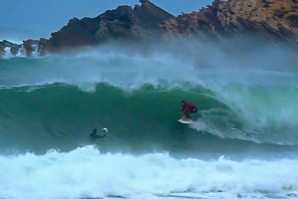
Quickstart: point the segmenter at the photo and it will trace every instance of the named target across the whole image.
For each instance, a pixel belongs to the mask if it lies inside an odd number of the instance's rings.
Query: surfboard
[[[190,120],[186,121],[181,119],[177,120],[181,123],[188,124],[192,123],[194,121]]]

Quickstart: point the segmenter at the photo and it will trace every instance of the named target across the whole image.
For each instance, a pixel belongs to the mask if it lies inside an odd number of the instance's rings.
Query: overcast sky
[[[51,32],[59,30],[63,26],[67,24],[68,20],[74,17],[81,18],[86,17],[95,17],[109,9],[114,9],[120,5],[126,5],[133,6],[137,4],[140,5],[139,0],[0,0],[0,17],[1,21],[0,32],[0,37],[4,35],[11,34],[11,32],[20,31],[26,35],[31,35],[34,37],[49,37]],[[150,0],[155,4],[174,15],[178,15],[182,12],[191,12],[212,3],[212,0]]]

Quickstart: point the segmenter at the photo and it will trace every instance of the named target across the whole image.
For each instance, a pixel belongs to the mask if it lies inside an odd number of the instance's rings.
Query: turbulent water
[[[298,190],[298,175],[296,171],[298,164],[298,107],[297,103],[298,93],[297,80],[298,74],[292,70],[290,72],[257,67],[246,67],[239,65],[229,65],[230,61],[218,61],[216,67],[196,66],[194,60],[164,52],[147,55],[131,54],[115,51],[98,51],[89,49],[83,53],[61,56],[49,56],[42,58],[13,58],[8,56],[0,60],[0,162],[0,198],[82,198],[95,197],[155,198],[166,197],[174,198],[185,197],[203,198],[272,197],[295,197]],[[189,125],[178,123],[181,99],[197,104],[199,112],[195,117],[195,122]],[[98,128],[99,135],[104,127],[110,129],[105,139],[93,140],[88,137],[93,128]]]

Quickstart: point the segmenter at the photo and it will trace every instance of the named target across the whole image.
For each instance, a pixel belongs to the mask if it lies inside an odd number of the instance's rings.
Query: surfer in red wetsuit
[[[181,112],[182,114],[184,110],[184,115],[182,119],[187,121],[187,120],[191,119],[191,115],[189,114],[197,113],[197,109],[195,105],[191,103],[185,102],[187,101],[182,100],[181,102],[182,106]]]

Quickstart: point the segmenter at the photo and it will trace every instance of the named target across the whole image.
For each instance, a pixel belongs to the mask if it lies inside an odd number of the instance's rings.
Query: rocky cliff
[[[234,38],[241,40],[250,40],[251,37],[259,37],[261,41],[280,45],[280,44],[297,49],[298,45],[298,0],[232,0],[224,1],[216,0],[210,5],[199,10],[187,14],[183,13],[176,17],[155,5],[147,0],[140,0],[141,5],[137,5],[133,8],[129,6],[120,6],[114,10],[109,10],[94,18],[73,19],[69,20],[68,24],[56,32],[52,32],[50,39],[30,40],[23,41],[23,44],[13,44],[7,41],[0,42],[0,56],[9,50],[13,55],[22,52],[28,56],[34,51],[41,55],[48,53],[57,53],[80,47],[98,45],[110,42],[117,42],[126,43],[137,42],[138,44],[147,43],[158,40],[165,40],[174,39],[178,37],[190,37],[200,41],[215,41],[231,49],[243,48],[239,43],[229,44],[229,39]]]

